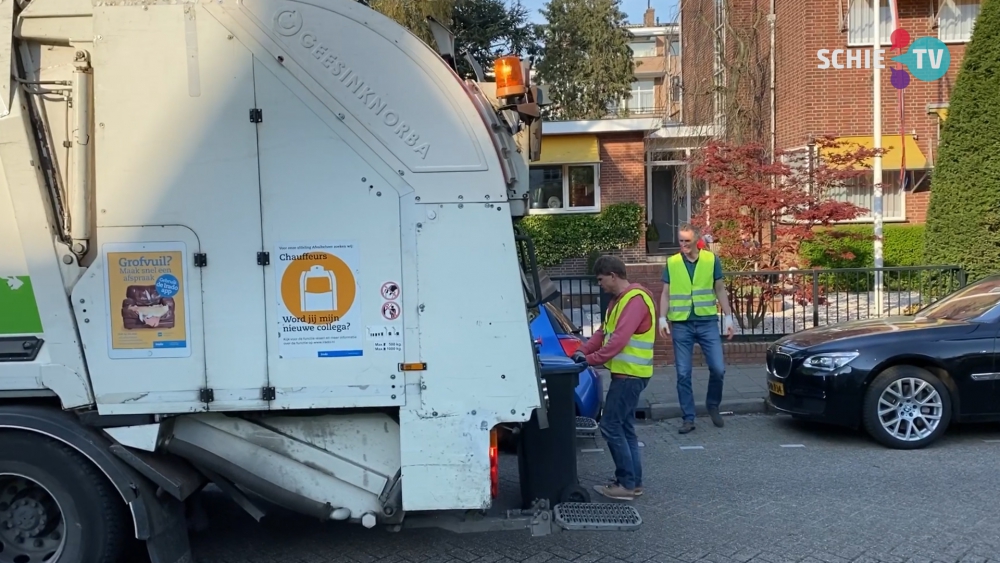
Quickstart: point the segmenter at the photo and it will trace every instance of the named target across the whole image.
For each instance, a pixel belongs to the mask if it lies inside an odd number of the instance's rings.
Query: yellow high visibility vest
[[[716,257],[713,253],[701,249],[692,280],[685,264],[683,255],[678,253],[670,257],[666,262],[670,280],[669,285],[669,299],[667,317],[671,322],[688,320],[693,306],[694,314],[701,316],[711,316],[717,314],[716,300],[713,275]]]
[[[607,312],[604,327],[604,345],[609,342],[613,334],[621,312],[629,300],[637,295],[641,296],[650,312],[650,326],[649,330],[641,334],[632,335],[629,341],[623,349],[605,365],[613,373],[622,374],[645,378],[653,376],[653,360],[656,325],[655,320],[656,316],[655,307],[650,297],[643,291],[639,289],[632,289],[624,294],[612,309]]]

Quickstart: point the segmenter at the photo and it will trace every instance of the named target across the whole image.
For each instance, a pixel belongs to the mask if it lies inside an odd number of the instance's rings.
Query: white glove
[[[666,317],[662,315],[659,319],[659,327],[661,330],[665,330],[670,335],[670,331],[669,324]]]
[[[735,334],[735,325],[733,315],[729,314],[724,316],[723,321],[723,332],[728,334],[731,330]]]

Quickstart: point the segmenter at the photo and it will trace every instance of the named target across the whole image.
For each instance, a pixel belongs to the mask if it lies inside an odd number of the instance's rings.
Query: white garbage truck
[[[540,151],[539,90],[530,84],[527,60],[498,58],[493,81],[462,79],[454,67],[460,56],[448,31],[431,20],[438,46],[430,46],[392,20],[354,0],[7,0],[0,4],[0,64],[11,69],[0,88],[0,563],[112,563],[127,542],[144,542],[153,563],[191,562],[186,509],[195,494],[211,483],[257,518],[269,503],[324,520],[397,527],[448,520],[476,529],[525,528],[537,535],[561,529],[634,529],[642,523],[634,508],[572,495],[493,515],[498,477],[496,429],[535,420],[544,428],[549,396],[529,330],[531,310],[554,294],[516,223],[528,210],[528,164]]]

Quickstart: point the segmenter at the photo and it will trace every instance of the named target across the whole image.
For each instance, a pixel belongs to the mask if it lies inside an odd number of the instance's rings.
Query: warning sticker
[[[390,301],[383,304],[381,311],[384,318],[388,320],[396,320],[399,316],[401,312],[400,305],[394,302]]]
[[[381,288],[381,294],[384,300],[396,300],[400,293],[400,288],[398,283],[389,281],[383,284]]]
[[[319,357],[323,358],[363,356],[363,332],[360,300],[356,298],[360,264],[359,248],[353,241],[309,244],[277,244],[275,254],[277,258],[275,270],[277,287],[279,342],[279,358]]]

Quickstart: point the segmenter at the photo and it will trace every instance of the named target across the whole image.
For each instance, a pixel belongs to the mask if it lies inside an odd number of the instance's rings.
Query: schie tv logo
[[[902,53],[890,59],[898,64],[891,71],[891,84],[897,89],[902,90],[910,84],[910,75],[919,80],[929,82],[941,79],[950,68],[950,53],[946,45],[935,37],[921,37],[910,43],[910,35],[905,29],[897,29],[891,33],[891,51],[898,51]],[[885,69],[884,58],[886,49],[821,49],[816,53],[820,63],[817,68],[822,69],[871,69],[873,64],[879,69]],[[904,54],[903,50],[908,44],[909,48]],[[908,72],[900,66],[904,64]]]

